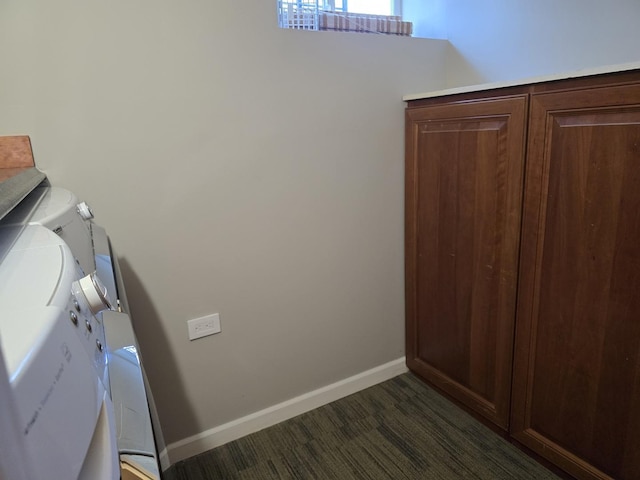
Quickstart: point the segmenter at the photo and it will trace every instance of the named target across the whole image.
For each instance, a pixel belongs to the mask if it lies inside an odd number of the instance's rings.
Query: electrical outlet
[[[188,329],[189,339],[192,340],[221,332],[220,315],[217,313],[187,321]]]

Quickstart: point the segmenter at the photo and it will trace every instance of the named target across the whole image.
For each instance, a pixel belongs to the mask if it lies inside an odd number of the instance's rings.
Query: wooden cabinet
[[[503,429],[513,439],[579,479],[640,480],[640,72],[504,89],[493,94],[456,96],[414,102],[407,108],[406,223],[407,363],[413,372]]]
[[[640,85],[622,86],[533,95],[531,100],[530,145],[528,154],[517,328],[512,424],[511,430],[515,438],[535,451],[541,452],[571,473],[589,478],[640,479]]]
[[[407,232],[406,252],[408,341],[407,360],[410,368],[506,430],[508,426],[520,219],[527,97],[518,96],[434,106],[407,111],[407,173],[406,194]]]

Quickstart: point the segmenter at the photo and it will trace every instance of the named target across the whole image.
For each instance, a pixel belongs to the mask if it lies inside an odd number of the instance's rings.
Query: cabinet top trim
[[[633,62],[624,64],[610,65],[555,74],[489,83],[464,86],[416,94],[409,94],[402,97],[403,101],[409,101],[439,97],[457,94],[477,92],[502,88],[527,85],[538,83],[597,75],[635,70],[640,68],[640,62]]]

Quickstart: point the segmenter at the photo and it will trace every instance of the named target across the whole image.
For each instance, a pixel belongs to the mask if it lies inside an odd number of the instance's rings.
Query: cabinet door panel
[[[518,440],[580,478],[638,479],[640,470],[640,86],[621,86],[532,96],[522,247],[513,390],[512,433]]]
[[[524,96],[477,102],[433,106],[407,111],[406,259],[407,301],[407,362],[410,369],[504,429],[508,426],[517,262],[519,236],[524,148],[524,124],[527,102]]]

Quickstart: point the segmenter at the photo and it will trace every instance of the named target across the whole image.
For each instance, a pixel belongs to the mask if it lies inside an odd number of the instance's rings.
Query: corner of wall
[[[366,371],[259,411],[168,445],[162,456],[169,459],[171,464],[201,453],[289,419],[385,381],[395,377],[408,371],[405,356]]]
[[[446,56],[446,88],[452,88],[470,85],[485,83],[489,81],[477,67],[467,58],[449,41]]]

